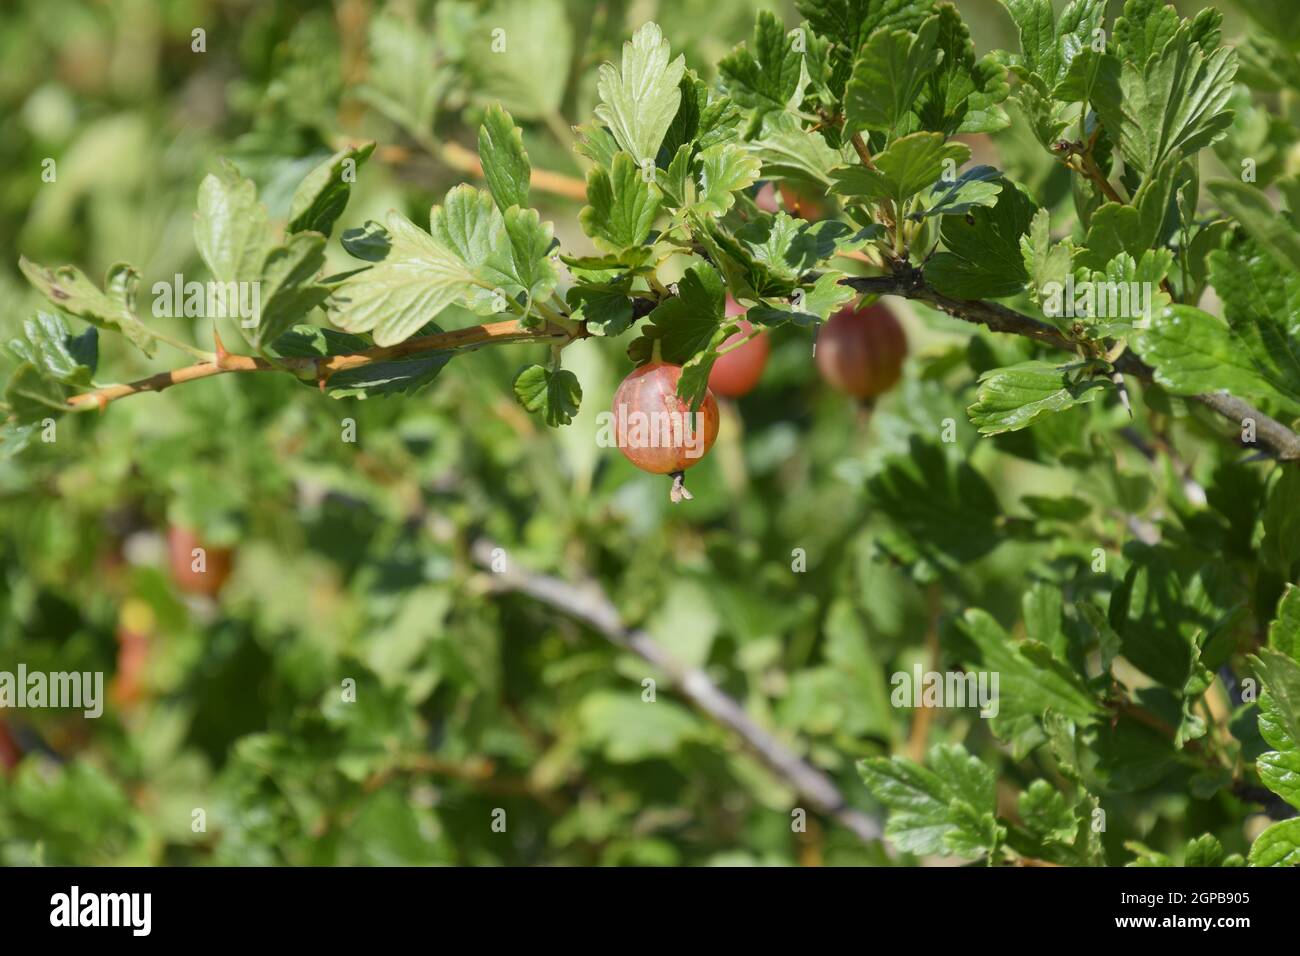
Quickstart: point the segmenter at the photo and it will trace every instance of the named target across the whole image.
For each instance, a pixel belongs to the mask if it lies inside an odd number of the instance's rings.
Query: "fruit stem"
[[[671,474],[673,481],[672,487],[670,491],[670,499],[673,504],[679,503],[683,500],[693,500],[693,495],[686,489],[684,481],[685,477],[684,471],[676,471]]]

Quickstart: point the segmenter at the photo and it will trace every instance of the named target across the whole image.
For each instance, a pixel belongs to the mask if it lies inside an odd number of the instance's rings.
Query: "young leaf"
[[[1009,126],[1010,120],[1000,104],[1006,99],[1009,89],[1004,68],[992,54],[977,60],[969,32],[955,6],[942,4],[936,8],[939,30],[936,45],[942,55],[937,70],[931,72],[923,89],[920,103],[915,107],[922,129],[950,135],[956,133],[993,132]]]
[[[993,208],[975,207],[968,217],[944,217],[941,234],[948,251],[935,254],[924,268],[926,277],[941,292],[959,298],[1005,297],[1021,292],[1028,278],[1020,247],[1020,239],[1028,230],[1036,209],[1034,203],[1017,187],[1005,181]]]
[[[336,221],[346,207],[357,170],[372,155],[376,144],[371,141],[358,146],[349,146],[337,152],[310,172],[298,186],[292,198],[286,231],[290,233],[313,231],[329,236]]]
[[[528,207],[531,167],[523,145],[522,133],[508,113],[497,103],[489,107],[479,131],[479,154],[488,188],[502,213],[512,206]]]
[[[1101,82],[1093,92],[1095,108],[1109,134],[1118,141],[1124,160],[1140,173],[1150,173],[1171,157],[1176,159],[1191,155],[1225,135],[1233,120],[1232,110],[1226,109],[1237,67],[1234,50],[1223,47],[1206,56],[1185,27],[1145,64],[1124,63],[1117,87]]]
[[[195,244],[214,279],[219,283],[259,281],[261,277],[263,264],[271,243],[268,216],[265,206],[258,201],[256,187],[252,181],[243,177],[231,162],[223,160],[217,173],[206,176],[200,185],[198,196],[198,209],[194,229]]]
[[[1092,377],[1073,382],[1067,368],[1043,361],[1030,361],[1011,366],[987,371],[980,376],[976,402],[968,408],[969,417],[983,435],[995,435],[1027,427],[1045,416],[1082,404],[1091,402],[1104,393],[1107,383],[1105,379]]]
[[[919,132],[897,139],[875,157],[874,169],[860,164],[838,167],[830,172],[835,182],[831,192],[851,198],[861,198],[873,202],[889,200],[900,206],[922,191],[941,185],[941,178],[946,169],[956,169],[970,158],[970,149],[965,144],[945,141],[940,133]]]
[[[923,23],[915,35],[906,31],[878,31],[872,35],[855,60],[852,74],[846,89],[844,107],[845,116],[843,133],[846,138],[862,130],[893,132],[901,126],[916,104],[921,88],[942,57],[942,52],[934,47],[939,35],[939,18],[932,17]]]
[[[1063,11],[1058,23],[1055,17],[1051,0],[1003,0],[1018,28],[1022,55],[1012,63],[1022,74],[1037,78],[1041,89],[1050,90],[1065,76],[1077,54],[1092,42],[1095,31],[1100,28],[1105,12],[1106,0],[1072,0]]]
[[[597,167],[588,174],[587,185],[588,205],[581,210],[579,219],[585,232],[596,241],[597,245],[616,253],[644,243],[659,211],[662,195],[657,185],[647,181],[629,153],[621,152],[615,156],[610,171]]]
[[[1300,818],[1293,818],[1274,823],[1258,835],[1251,847],[1248,860],[1251,866],[1300,866]]]
[[[534,364],[522,369],[514,380],[513,389],[521,405],[530,412],[540,412],[549,426],[568,425],[578,410],[582,395],[580,383],[574,373],[566,369],[552,369]]]
[[[249,334],[250,343],[257,347],[261,347],[274,341],[307,313],[323,303],[330,293],[329,288],[313,282],[325,264],[325,236],[317,232],[300,232],[291,236],[284,245],[271,250],[266,259],[260,287],[262,299],[260,320]]]
[[[701,215],[720,216],[727,212],[735,201],[734,193],[751,185],[758,179],[761,166],[760,160],[736,143],[725,143],[710,147],[700,153],[699,195],[694,208]]]
[[[1191,306],[1173,304],[1153,317],[1148,327],[1137,332],[1132,342],[1135,351],[1154,368],[1156,381],[1176,394],[1188,395],[1225,390],[1248,400],[1262,400],[1292,415],[1300,415],[1300,393],[1295,384],[1257,367],[1229,327],[1211,315]]]
[[[20,361],[30,362],[43,376],[70,386],[90,386],[98,362],[98,330],[92,326],[76,337],[71,334],[60,315],[39,310],[33,318],[25,320],[23,324],[24,337],[11,340],[9,350]]]
[[[375,343],[382,346],[393,345],[404,340],[458,299],[478,291],[468,267],[456,253],[395,211],[388,214],[387,228],[392,240],[390,254],[384,261],[346,280],[333,291],[328,301],[329,316],[332,323],[342,329],[354,332],[373,332]]]
[[[455,353],[450,350],[421,352],[336,372],[326,380],[325,391],[331,398],[407,396],[413,395],[431,383]],[[300,325],[284,333],[272,343],[272,351],[278,356],[313,358],[355,353],[369,347],[370,343],[363,337],[316,326]],[[442,331],[436,324],[429,323],[418,330],[419,335],[435,334]],[[317,382],[303,381],[305,385],[317,389]]]
[[[120,263],[110,267],[105,279],[105,291],[101,291],[78,269],[70,265],[51,269],[20,256],[19,267],[31,284],[57,307],[100,328],[120,331],[147,356],[154,353],[155,341],[152,333],[134,314],[135,288],[139,275],[129,266]]]
[[[781,21],[771,11],[759,11],[757,18],[752,43],[739,45],[718,63],[718,71],[725,89],[741,107],[762,111],[798,107],[803,60],[793,41],[794,33],[787,34]]]
[[[636,164],[655,159],[662,141],[677,112],[681,99],[679,85],[685,70],[684,58],[680,55],[670,63],[670,47],[657,24],[647,21],[623,47],[621,70],[608,63],[601,65],[597,87],[601,102],[595,109],[596,117],[608,127],[621,148],[630,154]]]
[[[993,851],[1005,832],[996,822],[995,778],[992,770],[957,744],[934,746],[929,755],[930,770],[902,757],[864,759],[857,767],[872,796],[890,810],[885,834],[896,847],[905,852],[928,855],[954,855],[973,859]]]

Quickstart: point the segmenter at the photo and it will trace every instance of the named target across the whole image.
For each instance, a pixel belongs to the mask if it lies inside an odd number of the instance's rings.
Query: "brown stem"
[[[278,359],[276,364],[254,356],[230,354],[222,349],[216,362],[206,362],[156,374],[130,383],[107,386],[69,397],[67,401],[70,408],[78,411],[92,407],[104,408],[109,402],[135,394],[162,391],[170,386],[225,373],[271,371],[285,371],[308,373],[323,384],[337,372],[422,353],[495,344],[565,340],[585,336],[585,331],[570,332],[556,327],[525,328],[515,319],[413,338],[394,346],[372,348],[353,353],[321,357],[286,357]]]
[[[576,201],[586,201],[586,184],[583,179],[549,170],[534,168],[531,173],[530,186],[536,190]],[[426,144],[433,158],[456,172],[479,179],[484,178],[480,158],[473,152],[457,143],[448,141],[440,144]],[[407,163],[419,154],[404,146],[380,146],[375,155],[384,162],[395,163]]]
[[[839,281],[860,292],[881,295],[895,295],[924,302],[958,319],[982,325],[994,331],[1022,335],[1059,349],[1077,353],[1077,345],[1053,326],[994,302],[956,299],[939,293],[925,282],[920,270],[905,266],[892,275],[873,277],[850,277]],[[1260,444],[1281,461],[1300,460],[1300,434],[1241,399],[1226,393],[1204,393],[1188,397],[1211,409],[1240,428],[1246,418],[1254,420],[1256,436]],[[1154,370],[1129,351],[1114,363],[1117,371],[1148,383],[1155,380]]]

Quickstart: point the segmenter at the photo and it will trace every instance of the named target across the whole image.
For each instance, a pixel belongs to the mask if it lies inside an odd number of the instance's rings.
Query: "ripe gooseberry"
[[[169,563],[173,581],[182,592],[213,597],[220,591],[231,571],[233,553],[229,548],[206,547],[195,532],[185,527],[171,526],[168,533]],[[201,549],[202,555],[195,555],[195,549]]]
[[[862,306],[851,303],[833,315],[819,333],[816,346],[816,363],[825,381],[836,390],[865,400],[879,396],[894,386],[901,376],[902,365],[907,352],[907,341],[901,326],[891,312],[879,304]]]
[[[763,332],[743,344],[724,353],[716,360],[710,372],[708,384],[711,391],[718,395],[737,398],[747,394],[756,386],[762,375],[770,353],[770,345],[767,334]],[[740,330],[727,338],[719,348],[724,349],[733,346],[752,332],[753,327],[750,322],[743,320],[737,324]],[[746,310],[728,294],[726,300],[726,314],[730,317],[744,315]]]
[[[614,395],[612,411],[615,441],[620,451],[637,468],[654,474],[672,474],[674,479],[671,497],[674,502],[691,497],[684,487],[684,471],[700,461],[713,445],[719,429],[719,417],[716,399],[707,389],[699,411],[692,416],[689,403],[678,397],[677,389],[682,373],[681,366],[656,360],[633,370],[622,382]]]
[[[826,216],[826,204],[824,200],[818,198],[807,188],[782,181],[779,187],[783,205],[787,213],[797,218],[801,218],[811,221],[818,221]]]

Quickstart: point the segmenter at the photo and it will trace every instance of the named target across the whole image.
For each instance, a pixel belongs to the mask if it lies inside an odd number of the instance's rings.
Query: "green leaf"
[[[939,34],[939,17],[931,17],[924,22],[915,35],[904,30],[888,31],[882,30],[872,34],[855,61],[845,94],[843,134],[845,138],[863,130],[890,132],[898,130],[915,106],[922,87],[943,56],[943,52],[935,47]]]
[[[1020,239],[1021,252],[1027,272],[1031,297],[1042,307],[1045,299],[1050,298],[1049,288],[1062,288],[1073,271],[1075,248],[1068,239],[1060,242],[1052,242],[1050,232],[1050,212],[1046,209],[1039,209],[1032,218],[1029,233]]]
[[[521,289],[527,298],[524,311],[527,317],[532,302],[549,296],[559,282],[558,271],[550,256],[554,241],[554,229],[551,223],[542,223],[537,210],[512,207],[505,211],[502,224],[508,243],[497,249],[487,263],[486,277],[490,282],[495,278],[505,282],[509,290]]]
[[[1258,835],[1251,847],[1248,859],[1251,866],[1300,866],[1300,817],[1274,823]]]
[[[430,231],[435,241],[461,260],[468,283],[463,291],[465,304],[479,315],[499,314],[505,307],[505,301],[523,293],[526,298],[524,314],[527,319],[532,300],[550,295],[558,280],[558,273],[548,256],[553,242],[553,226],[542,223],[536,210],[510,207],[503,216],[489,193],[463,184],[448,191],[443,205],[432,209]]]
[[[1253,185],[1230,180],[1207,183],[1207,188],[1225,211],[1238,220],[1260,246],[1271,254],[1285,270],[1300,270],[1300,232],[1296,229],[1292,218],[1276,211],[1263,190]]]
[[[1259,731],[1264,740],[1277,751],[1294,754],[1300,751],[1300,663],[1269,647],[1263,647],[1251,659],[1261,680],[1263,690],[1259,700]]]
[[[970,419],[985,436],[1018,430],[1027,427],[1045,416],[1093,401],[1105,391],[1107,380],[1095,377],[1074,381],[1067,368],[1043,361],[1030,361],[1011,366],[987,371],[980,376],[976,402],[967,409]]]
[[[1253,242],[1232,249],[1213,252],[1209,255],[1210,280],[1223,304],[1224,315],[1240,348],[1247,353],[1255,369],[1270,381],[1278,383],[1290,394],[1300,396],[1300,273],[1283,267]]]
[[[292,235],[286,243],[271,250],[267,255],[260,287],[263,299],[258,324],[250,330],[245,330],[253,347],[261,347],[274,341],[307,313],[324,303],[330,292],[330,288],[313,282],[325,264],[325,236],[318,232],[300,232]]]
[[[916,221],[939,215],[963,215],[977,206],[993,207],[1003,185],[999,170],[987,165],[977,165],[965,171],[950,182],[941,178],[933,185],[921,208],[909,214],[909,218]]]
[[[720,216],[727,212],[734,204],[736,192],[753,184],[760,177],[761,161],[736,143],[725,143],[710,147],[700,153],[699,195],[694,210],[703,215]]]
[[[1164,0],[1126,0],[1123,15],[1116,19],[1114,27],[1114,42],[1118,56],[1141,66],[1152,56],[1160,52],[1168,42],[1177,32],[1181,22],[1176,10]]]
[[[662,194],[657,185],[646,181],[631,155],[621,151],[615,156],[610,171],[597,167],[590,170],[587,181],[588,205],[581,210],[579,219],[585,232],[601,247],[615,253],[644,243],[659,211]]]
[[[79,335],[72,336],[60,314],[38,311],[34,317],[23,321],[23,337],[10,340],[9,349],[18,360],[29,362],[45,377],[70,386],[89,386],[97,366],[98,356],[98,330],[92,326]]]
[[[416,353],[333,373],[326,382],[325,390],[332,398],[406,396],[413,395],[431,383],[455,354],[451,349]],[[370,347],[370,342],[365,338],[336,330],[307,325],[299,325],[286,332],[272,343],[272,351],[279,356],[313,358],[355,353]],[[430,323],[417,330],[422,335],[435,334],[442,331],[437,325]],[[303,381],[306,386],[317,388],[317,382]]]
[[[700,79],[694,71],[687,69],[680,83],[681,103],[661,144],[657,162],[662,167],[673,159],[684,147],[688,147],[685,161],[689,161],[697,152],[722,143],[736,141],[739,135],[737,128],[741,118],[741,111],[730,97],[711,96],[709,85]],[[609,153],[610,161],[617,145]],[[609,159],[603,165],[609,166]]]
[[[966,461],[954,462],[946,457],[941,446],[913,438],[908,453],[888,458],[880,471],[868,481],[868,492],[877,509],[894,519],[878,541],[885,550],[906,564],[920,563],[920,573],[929,579],[938,570],[951,571],[986,555],[1006,539],[995,525],[1001,510],[996,496],[984,477]]]
[[[567,84],[573,52],[574,33],[563,0],[499,0],[487,9],[473,26],[465,66],[472,79],[468,89],[479,102],[489,103],[498,101],[517,118],[542,120],[559,113]],[[437,62],[436,54],[429,62]]]
[[[1000,105],[1010,93],[1005,71],[993,54],[977,60],[969,32],[955,6],[941,3],[936,9],[939,29],[936,45],[942,56],[938,67],[928,78],[916,111],[922,128],[950,135],[957,133],[993,132],[1008,127],[1010,119]]]
[[[843,89],[856,57],[864,42],[880,28],[916,30],[932,10],[932,0],[797,0],[796,7],[818,35],[829,39],[833,44],[831,52],[832,65],[831,92],[838,95]]]
[[[395,211],[388,214],[387,226],[392,242],[390,253],[384,261],[348,279],[335,288],[327,302],[331,322],[345,331],[373,333],[376,344],[386,346],[400,343],[456,301],[478,291],[469,268],[453,249],[446,247]]]
[[[528,207],[531,172],[531,166],[522,141],[522,133],[509,114],[497,103],[488,108],[478,134],[479,154],[488,187],[499,208],[503,213],[513,205]]]
[[[1270,751],[1259,756],[1255,764],[1262,782],[1273,792],[1293,806],[1300,809],[1300,749],[1288,752]]]
[[[1300,664],[1300,587],[1288,583],[1278,604],[1275,618],[1269,626],[1268,643],[1270,647]],[[1293,511],[1300,510],[1295,507],[1300,487],[1293,482],[1288,492],[1292,495],[1287,500]],[[1284,477],[1295,469],[1283,469]],[[1266,518],[1266,538],[1269,532]]]
[[[747,109],[768,110],[798,107],[803,57],[795,48],[793,31],[787,34],[781,21],[771,11],[759,11],[757,18],[752,43],[739,45],[718,63],[718,71],[725,90],[741,106]]]
[[[702,728],[691,712],[668,700],[643,701],[639,693],[598,690],[586,696],[577,710],[584,743],[599,748],[606,759],[614,763],[632,763],[653,758],[671,757],[684,743],[702,736]]]
[[[824,220],[814,223],[792,217],[779,211],[771,216],[756,219],[736,231],[735,238],[740,241],[755,262],[763,265],[772,276],[792,282],[830,258],[847,238],[851,230],[846,224],[833,220]]]
[[[702,263],[689,267],[678,285],[678,295],[664,300],[648,317],[661,342],[661,353],[664,360],[677,364],[684,364],[697,354],[708,349],[720,330],[725,308],[725,291],[721,277],[715,269],[707,264]]]
[[[994,207],[975,207],[968,217],[944,217],[941,231],[942,239],[948,251],[935,254],[925,267],[925,277],[941,292],[959,298],[994,298],[1010,296],[1022,291],[1028,279],[1019,239],[1027,233],[1036,210],[1035,204],[1018,188],[1005,180]]]
[[[1291,415],[1300,414],[1300,394],[1289,381],[1279,379],[1256,367],[1247,350],[1223,322],[1192,306],[1174,305],[1162,310],[1153,317],[1148,327],[1137,332],[1132,342],[1133,348],[1155,371],[1155,380],[1175,394],[1190,395],[1225,390],[1243,399],[1269,403]]]
[[[580,383],[574,373],[564,368],[552,369],[534,364],[522,369],[514,379],[513,388],[518,401],[528,411],[542,414],[547,424],[552,427],[570,424],[580,405],[582,394]]]
[[[118,331],[150,357],[156,348],[153,334],[134,314],[134,303],[138,274],[129,266],[119,263],[109,268],[102,293],[78,268],[69,265],[51,269],[20,256],[19,267],[31,284],[58,308],[99,328]]]
[[[621,70],[606,62],[600,67],[597,88],[601,102],[595,109],[596,117],[608,127],[622,150],[630,154],[636,164],[655,159],[663,139],[677,112],[681,99],[679,85],[685,70],[684,58],[680,56],[670,63],[670,47],[657,24],[648,21],[623,45]]]
[[[394,122],[412,131],[422,133],[431,130],[439,101],[447,92],[453,76],[449,66],[439,66],[438,44],[424,27],[386,9],[372,18],[368,33],[370,61],[365,83],[358,90],[359,96]]]
[[[620,281],[608,283],[591,283],[581,282],[571,287],[566,294],[566,301],[574,311],[570,318],[584,321],[587,331],[593,335],[610,336],[620,335],[630,327],[633,321],[633,307],[630,295],[632,281],[628,278]]]
[[[1234,50],[1224,47],[1206,56],[1185,25],[1160,51],[1143,64],[1125,61],[1116,84],[1099,83],[1093,93],[1095,108],[1109,134],[1117,141],[1125,161],[1140,173],[1149,174],[1170,158],[1176,160],[1193,154],[1224,136],[1232,124],[1233,112],[1225,107],[1230,97],[1237,66]]]
[[[875,158],[874,169],[861,164],[839,167],[830,171],[835,183],[831,191],[836,194],[875,202],[890,200],[900,206],[924,190],[943,185],[941,178],[947,169],[955,170],[969,159],[970,148],[962,143],[946,142],[940,133],[918,132],[895,140]]]
[[[67,390],[58,382],[46,376],[31,362],[23,362],[15,370],[6,384],[4,398],[8,413],[17,424],[37,423],[48,417],[55,417],[52,413],[61,414],[69,410],[66,402]]]
[[[264,261],[271,244],[268,216],[265,206],[258,201],[256,188],[252,181],[243,177],[231,162],[223,160],[217,173],[207,175],[199,186],[197,215],[194,230],[195,244],[214,279],[220,283],[260,281]]]
[[[953,855],[973,859],[992,852],[1004,834],[996,819],[996,781],[992,770],[957,744],[935,746],[927,757],[932,770],[901,757],[876,757],[859,761],[858,770],[874,798],[890,810],[885,835],[900,851],[924,855]]]
[[[1014,642],[992,616],[980,609],[973,608],[966,611],[959,626],[979,654],[970,666],[999,674],[999,713],[993,719],[993,727],[1001,735],[1006,731],[1018,733],[1017,724],[1030,720],[1038,722],[1048,709],[1083,727],[1096,722],[1101,710],[1074,669],[1046,651],[1046,646],[1035,641]]]
[[[1021,72],[1038,78],[1044,88],[1049,90],[1064,78],[1074,59],[1092,40],[1094,31],[1102,24],[1106,5],[1105,0],[1073,0],[1063,9],[1059,22],[1055,17],[1051,0],[1003,0],[1018,28],[1022,53],[1013,63]]]
[[[820,132],[804,129],[798,117],[789,112],[767,113],[759,131],[747,145],[761,161],[763,175],[770,178],[796,178],[827,186],[831,184],[830,169],[844,161],[840,153],[830,148]]]
[[[372,262],[382,261],[389,254],[391,247],[391,238],[382,225],[369,219],[363,226],[345,230],[340,239],[342,245],[349,254],[356,258]]]
[[[335,223],[346,207],[357,171],[375,150],[375,142],[366,142],[358,146],[349,146],[339,151],[312,170],[297,187],[291,201],[287,229],[289,233],[313,231],[329,236]]]
[[[1074,812],[1064,794],[1047,781],[1040,779],[1032,782],[1028,788],[1019,795],[1017,803],[1020,818],[1024,825],[1044,843],[1069,844],[1074,840],[1078,825]]]

